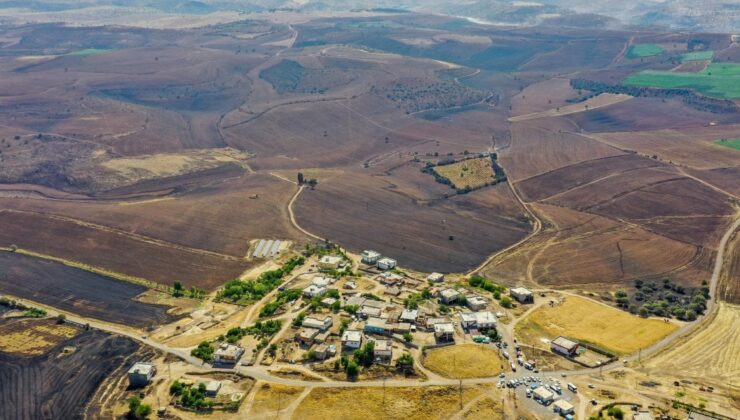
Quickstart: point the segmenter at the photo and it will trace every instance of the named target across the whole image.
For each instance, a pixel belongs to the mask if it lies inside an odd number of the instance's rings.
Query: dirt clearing
[[[463,344],[436,349],[427,351],[423,363],[426,368],[445,377],[459,379],[486,377],[494,376],[501,372],[501,368],[502,362],[495,348],[483,345],[467,344]]]

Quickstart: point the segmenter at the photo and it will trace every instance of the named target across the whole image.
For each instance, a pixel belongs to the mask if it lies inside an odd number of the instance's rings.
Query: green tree
[[[507,308],[511,308],[512,306],[512,301],[509,297],[505,296],[501,298],[500,303],[502,307]]]
[[[350,378],[354,378],[357,376],[359,369],[358,364],[353,361],[349,361],[346,366],[346,372],[348,377]]]
[[[178,281],[175,281],[173,287],[173,296],[178,297],[184,296],[183,295],[183,288],[184,290],[182,283]]]
[[[403,339],[404,337],[405,342],[410,343],[413,341],[413,336],[412,334],[407,332],[403,334]]]
[[[302,172],[298,172],[297,177],[297,181],[299,186],[303,184],[305,180],[304,176]]]

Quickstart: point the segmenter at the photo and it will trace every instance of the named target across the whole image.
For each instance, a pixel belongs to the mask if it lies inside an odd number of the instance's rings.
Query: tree
[[[408,333],[404,333],[403,336],[405,342],[410,343],[413,341],[413,337],[412,334],[407,332]]]
[[[396,362],[396,366],[405,370],[405,371],[413,368],[414,360],[410,353],[405,352],[402,356],[398,358]]]
[[[312,191],[318,183],[318,181],[314,178],[312,178],[307,181],[308,185],[311,187]]]
[[[639,315],[642,317],[647,317],[649,313],[648,309],[644,304],[639,310]]]
[[[511,308],[512,306],[512,301],[509,297],[505,296],[501,298],[500,303],[502,307],[507,308]]]
[[[129,411],[128,415],[130,418],[141,419],[145,419],[151,414],[152,410],[150,405],[146,404],[142,404],[141,399],[135,396],[129,399]]]
[[[183,286],[181,282],[177,281],[175,281],[173,287],[173,296],[178,297],[184,296],[183,295]]]
[[[353,361],[349,361],[346,366],[346,372],[348,377],[350,378],[354,378],[357,376],[358,372],[358,364]]]
[[[299,186],[304,184],[305,179],[303,173],[299,172],[298,171],[297,177],[297,181]]]
[[[58,314],[56,318],[57,322],[57,324],[63,324],[66,320],[66,316],[63,314]]]

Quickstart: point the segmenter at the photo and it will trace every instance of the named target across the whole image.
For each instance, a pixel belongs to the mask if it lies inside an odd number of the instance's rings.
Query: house
[[[376,265],[378,261],[381,257],[380,253],[373,250],[364,250],[361,254],[361,259],[363,263],[370,265]]]
[[[397,265],[397,261],[393,259],[386,257],[382,258],[377,261],[377,268],[381,270],[390,270],[396,268]]]
[[[514,288],[510,289],[510,293],[512,297],[522,304],[533,303],[534,301],[534,296],[532,292],[527,289],[522,287],[517,287],[519,288]]]
[[[351,290],[353,290],[357,288],[357,283],[351,280],[349,281],[348,281],[344,284],[343,288]]]
[[[319,276],[315,276],[312,280],[312,284],[319,287],[323,287],[325,288],[332,284],[333,281],[334,280],[328,277]]]
[[[347,299],[345,305],[349,305],[361,307],[368,299],[359,295],[355,295],[348,298]]]
[[[444,279],[444,275],[440,273],[435,272],[428,275],[426,279],[428,282],[435,283],[439,283],[443,281]]]
[[[497,320],[494,314],[488,311],[482,311],[484,312],[464,313],[460,313],[461,321],[461,326],[466,329],[474,328],[482,330],[493,328],[495,325]]]
[[[442,341],[454,341],[454,328],[453,323],[447,322],[445,323],[438,323],[434,325],[434,333],[437,340]]]
[[[319,268],[323,271],[328,271],[335,270],[339,269],[343,262],[343,258],[339,256],[331,255],[326,255],[321,257],[319,261]]]
[[[215,381],[210,381],[206,386],[206,396],[212,397],[216,397],[222,385],[220,381],[217,381],[213,380]]]
[[[362,318],[367,318],[374,317],[378,318],[381,316],[382,310],[379,308],[371,306],[365,305],[364,304],[358,312]]]
[[[323,343],[327,342],[327,341],[331,335],[331,331],[329,330],[328,330],[318,333],[314,339],[315,343]]]
[[[461,295],[461,293],[454,289],[449,288],[441,291],[439,297],[440,295],[440,301],[445,304],[447,304],[454,303]]]
[[[486,308],[487,304],[488,303],[486,299],[478,295],[475,295],[467,297],[466,302],[467,307],[473,311],[479,311]]]
[[[400,286],[404,284],[404,277],[398,274],[390,272],[385,272],[381,274],[375,279],[385,286]]]
[[[533,398],[543,404],[546,405],[550,404],[554,400],[554,395],[552,392],[541,386],[533,390]]]
[[[299,333],[295,337],[296,341],[304,345],[309,346],[314,343],[316,336],[321,332],[317,329],[313,328],[302,328]]]
[[[403,322],[399,322],[401,323],[392,324],[392,330],[394,333],[401,334],[409,333],[411,330],[411,324]]]
[[[214,362],[222,364],[236,364],[243,354],[244,353],[244,349],[236,345],[224,343],[219,346],[219,347],[214,353]]]
[[[333,321],[331,316],[327,315],[326,317],[320,318],[312,316],[307,317],[303,320],[302,325],[303,327],[316,329],[320,331],[325,331],[333,325]]]
[[[563,355],[567,357],[572,357],[576,355],[579,348],[579,344],[578,343],[561,336],[554,339],[551,343],[551,350],[556,353]]]
[[[416,323],[416,321],[418,317],[418,312],[420,312],[416,309],[404,309],[399,319],[400,321],[410,323]]]
[[[328,297],[321,300],[321,304],[325,306],[330,307],[336,303],[337,301],[337,299],[329,297]]]
[[[393,343],[392,340],[376,340],[374,345],[374,349],[373,354],[376,360],[382,363],[389,363],[392,359],[392,347]]]
[[[327,291],[327,288],[311,284],[303,290],[303,295],[310,298],[316,297],[324,295]]]
[[[373,317],[369,317],[364,327],[364,331],[369,333],[384,334],[388,334],[391,332],[391,328],[384,319]]]
[[[314,349],[314,352],[317,360],[325,360],[329,355],[329,346],[326,344],[321,344]]]
[[[442,317],[429,317],[428,319],[427,317],[425,324],[426,328],[430,331],[434,331],[434,325],[438,324],[439,323],[448,323],[449,319]]]
[[[398,287],[392,286],[394,287],[387,287],[384,291],[385,294],[396,297],[400,295],[401,291]]]
[[[553,403],[553,407],[554,411],[564,416],[574,413],[574,406],[568,402],[563,399],[559,399]]]
[[[345,330],[341,337],[342,346],[348,348],[353,349],[357,349],[361,347],[362,343],[362,333],[357,330]]]
[[[140,362],[136,362],[128,371],[128,380],[131,387],[145,387],[152,379],[156,374],[156,366],[150,363]]]

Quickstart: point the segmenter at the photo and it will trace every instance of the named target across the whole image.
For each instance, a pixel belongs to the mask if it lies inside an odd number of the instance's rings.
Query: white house
[[[468,296],[466,300],[466,306],[473,311],[479,311],[486,308],[487,304],[488,303],[486,299],[482,297],[477,295]]]
[[[435,336],[438,340],[445,341],[454,341],[454,327],[452,323],[448,322],[446,323],[442,323],[434,324],[434,332]]]
[[[206,395],[212,397],[216,397],[218,393],[221,388],[222,384],[220,381],[210,381],[206,386]]]
[[[553,407],[554,411],[564,416],[574,413],[574,406],[568,402],[563,399],[559,399],[553,403]]]
[[[321,319],[316,317],[311,316],[307,317],[303,320],[302,326],[308,328],[312,328],[317,329],[321,331],[324,331],[330,328],[333,324],[332,316],[327,316]]]
[[[440,299],[442,303],[447,304],[454,302],[461,296],[461,293],[454,289],[449,288],[444,290],[440,292]]]
[[[128,376],[129,384],[134,387],[143,387],[147,385],[156,374],[156,366],[150,363],[140,362],[136,362],[128,371]]]
[[[578,343],[561,336],[551,341],[551,350],[556,353],[566,356],[570,357],[575,356],[577,352],[579,347]]]
[[[540,402],[545,405],[549,404],[554,400],[554,395],[552,392],[541,386],[533,390],[533,397]]]
[[[389,270],[395,268],[397,265],[397,261],[393,259],[386,257],[379,259],[377,263],[377,268],[381,270]]]
[[[357,349],[361,347],[362,341],[362,335],[361,331],[355,330],[345,330],[341,337],[342,346],[348,348],[353,349]]]
[[[327,277],[319,276],[315,276],[312,280],[312,284],[317,286],[320,287],[327,287],[332,284],[333,280],[333,279]]]
[[[392,358],[392,340],[375,340],[374,350],[373,354],[375,358],[381,362],[385,363],[389,363]]]
[[[444,279],[444,275],[440,273],[434,272],[427,276],[426,280],[433,283],[439,283],[443,281]]]
[[[244,354],[244,349],[238,346],[232,344],[222,343],[219,347],[214,353],[214,360],[216,363],[231,364],[235,364],[240,358]]]
[[[416,321],[418,317],[418,310],[414,309],[412,310],[408,309],[404,309],[400,317],[400,321],[402,322],[406,322],[411,324],[416,323]]]
[[[496,318],[494,314],[488,311],[483,312],[465,313],[460,313],[461,321],[461,326],[467,329],[471,328],[484,329],[489,329],[495,326],[496,322]]]
[[[319,286],[312,284],[304,289],[303,290],[303,295],[310,298],[324,295],[327,291],[326,287]]]
[[[533,293],[529,290],[525,288],[520,287],[510,289],[511,296],[519,302],[523,304],[530,303],[534,303],[534,297]]]
[[[337,270],[341,265],[343,261],[342,257],[331,255],[324,255],[319,261],[319,268],[324,271]]]
[[[361,254],[361,258],[363,263],[370,265],[375,265],[381,257],[380,253],[373,250],[364,250]]]

